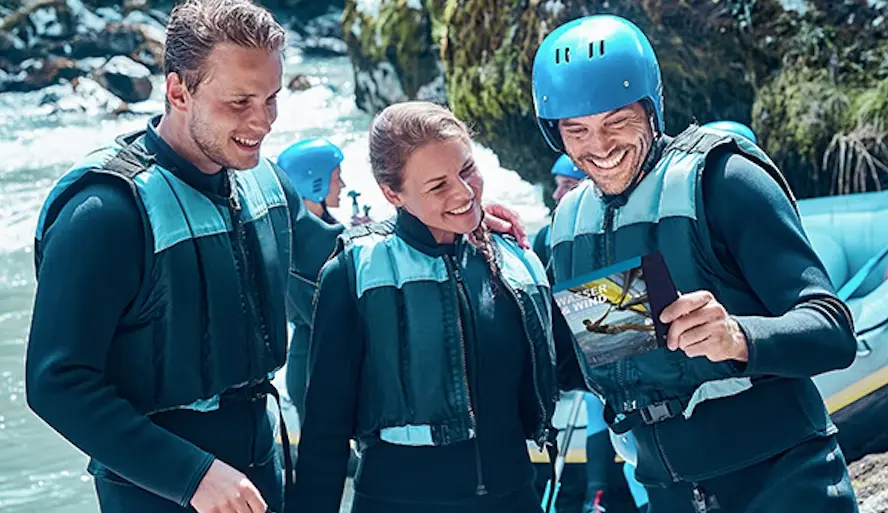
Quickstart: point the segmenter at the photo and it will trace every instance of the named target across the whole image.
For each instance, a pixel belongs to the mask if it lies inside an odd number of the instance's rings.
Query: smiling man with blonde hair
[[[93,475],[102,512],[151,513],[194,511],[201,513],[262,513],[283,510],[282,476],[274,445],[274,429],[266,410],[266,395],[277,395],[268,378],[286,362],[287,289],[296,314],[308,321],[316,277],[341,228],[331,228],[306,211],[300,195],[277,167],[260,156],[259,148],[276,117],[286,33],[269,12],[245,0],[187,0],[172,11],[168,25],[164,61],[166,97],[165,114],[150,120],[146,129],[119,137],[113,146],[93,153],[66,173],[52,189],[40,215],[36,238],[37,291],[27,357],[27,394],[30,407],[52,427],[90,457],[89,470]]]

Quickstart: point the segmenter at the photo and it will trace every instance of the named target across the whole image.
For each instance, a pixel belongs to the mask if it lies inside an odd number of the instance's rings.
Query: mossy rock
[[[857,166],[860,159],[872,157],[888,165],[888,157],[876,143],[888,130],[888,30],[878,18],[888,16],[888,6],[876,7],[863,2],[810,2],[810,9],[801,14],[784,12],[771,17],[759,16],[763,23],[755,28],[749,40],[756,43],[749,48],[749,58],[776,65],[766,74],[757,69],[756,98],[753,109],[753,124],[761,143],[784,172],[797,195],[805,197],[870,190],[885,185],[884,175],[874,179],[868,168]],[[768,0],[772,10],[777,0]]]
[[[785,174],[793,191],[805,191],[810,195],[821,195],[826,193],[829,187],[828,179],[821,176],[821,166],[811,165],[824,153],[834,134],[840,126],[851,101],[849,92],[837,87],[825,69],[814,69],[799,65],[787,67],[759,89],[753,109],[754,127],[762,145]]]
[[[423,4],[418,0],[379,0],[365,1],[347,0],[343,14],[343,33],[355,71],[356,100],[359,107],[368,112],[374,113],[395,102],[411,99],[422,99],[445,102],[443,76],[438,56],[438,47],[432,36],[433,22],[428,5],[435,2]]]

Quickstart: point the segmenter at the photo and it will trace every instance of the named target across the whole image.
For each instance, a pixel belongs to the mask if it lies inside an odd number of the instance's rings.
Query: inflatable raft
[[[850,367],[816,376],[814,380],[824,398],[834,421],[839,427],[839,440],[847,459],[854,460],[868,453],[888,451],[888,386],[888,281],[885,270],[888,263],[888,191],[875,192],[799,200],[799,211],[811,244],[824,264],[835,287],[853,314],[858,346],[857,356]]]

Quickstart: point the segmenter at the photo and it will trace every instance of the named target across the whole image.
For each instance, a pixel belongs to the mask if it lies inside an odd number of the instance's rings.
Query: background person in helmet
[[[561,155],[552,166],[551,171],[555,181],[556,187],[552,195],[552,199],[558,204],[564,195],[574,188],[585,176],[583,172],[577,168],[568,155]],[[547,224],[535,235],[533,243],[533,249],[544,265],[548,266],[549,254],[549,227]]]
[[[692,126],[674,138],[664,134],[661,72],[649,41],[632,22],[613,16],[593,16],[568,22],[547,36],[538,50],[533,67],[533,95],[542,134],[554,149],[567,152],[589,178],[563,198],[553,217],[551,232],[552,270],[558,283],[626,259],[660,251],[682,296],[662,313],[662,321],[670,324],[667,347],[594,368],[583,367],[587,382],[606,399],[606,416],[616,433],[631,429],[638,446],[637,478],[648,487],[650,513],[753,512],[850,512],[858,510],[844,460],[835,438],[836,429],[810,376],[847,366],[854,360],[856,344],[847,307],[838,299],[823,266],[807,241],[786,182],[771,161],[750,139],[727,132]]]
[[[603,403],[594,394],[586,393],[585,401],[588,420],[586,426],[586,470],[580,475],[575,474],[566,468],[557,504],[559,511],[581,510],[585,513],[595,513],[603,508],[612,513],[624,513],[633,510],[629,501],[627,485],[619,464],[615,462],[615,455],[602,414]],[[562,154],[556,161],[550,170],[557,185],[551,197],[558,204],[564,196],[578,185],[586,176],[571,160],[568,155]],[[550,225],[545,225],[534,237],[533,250],[548,269],[550,255],[549,248],[549,233]],[[538,470],[538,480],[549,477]]]
[[[340,224],[330,213],[328,208],[337,208],[340,204],[340,196],[345,184],[341,177],[340,165],[344,158],[340,148],[324,138],[310,138],[293,143],[278,156],[277,163],[291,181],[297,191],[302,197],[307,210],[330,225]],[[293,326],[293,331],[288,353],[286,382],[288,394],[297,410],[300,421],[303,417],[303,410],[310,327],[294,310],[289,319]],[[358,224],[369,221],[363,218],[354,218],[351,223]]]
[[[329,224],[340,223],[329,212],[328,208],[339,208],[341,199],[341,192],[346,185],[341,176],[340,165],[344,157],[340,148],[324,138],[310,138],[292,144],[279,155],[277,163],[285,172],[301,195],[308,210]],[[362,224],[370,220],[363,217],[353,217],[352,224]]]

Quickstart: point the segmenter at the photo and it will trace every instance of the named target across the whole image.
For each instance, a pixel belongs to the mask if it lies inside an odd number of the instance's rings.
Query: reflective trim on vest
[[[613,221],[613,230],[634,224],[649,223],[654,224],[667,217],[685,217],[696,220],[696,175],[703,156],[670,150],[660,161],[649,176],[645,177],[630,195],[627,204],[616,210]],[[566,195],[556,209],[551,231],[551,246],[570,241],[582,235],[599,235],[604,233],[603,219],[605,208],[600,192],[591,180],[583,180],[580,185]]]
[[[399,445],[416,446],[435,446],[433,439],[430,425],[407,425],[397,427],[385,428],[380,431],[380,439],[386,442]]]
[[[354,247],[352,251],[355,268],[357,297],[361,298],[366,291],[374,288],[390,286],[400,289],[408,282],[429,281],[443,283],[448,280],[447,268],[442,258],[429,256],[413,248],[402,239],[394,235],[384,236],[374,234],[353,239]],[[502,278],[515,288],[526,289],[530,286],[549,286],[545,270],[537,258],[527,258],[527,251],[497,236],[491,238],[500,250]]]
[[[528,253],[532,254],[531,250],[526,250],[498,235],[494,235],[492,239],[497,245],[500,251],[501,263],[500,271],[503,279],[515,289],[527,289],[532,286],[544,286],[548,288],[549,284],[545,269],[537,257],[528,258]]]
[[[228,232],[232,229],[230,218],[220,212],[220,208],[202,193],[193,188],[164,168],[156,165],[135,177],[137,189],[146,207],[154,238],[154,252],[159,253],[185,240]],[[236,172],[235,176],[244,211],[243,216],[245,222],[252,222],[267,215],[269,208],[287,205],[283,190],[273,170],[266,160],[262,159],[257,167],[251,170]]]
[[[448,272],[443,259],[426,255],[408,245],[404,240],[396,236],[382,236],[374,234],[354,239],[353,258],[355,269],[357,298],[361,298],[366,291],[374,288],[390,286],[400,289],[407,283],[421,281],[433,281],[441,283],[448,281]]]
[[[85,160],[79,163],[57,180],[44,202],[38,218],[36,230],[36,240],[41,241],[45,232],[46,216],[50,207],[67,189],[84,175],[88,171],[100,168],[115,155],[119,152],[120,148],[113,147],[94,152]]]
[[[696,388],[688,404],[683,411],[683,415],[685,419],[690,418],[697,405],[705,401],[720,398],[732,396],[747,390],[753,386],[752,380],[746,376],[741,378],[729,378],[718,380],[705,382]]]

